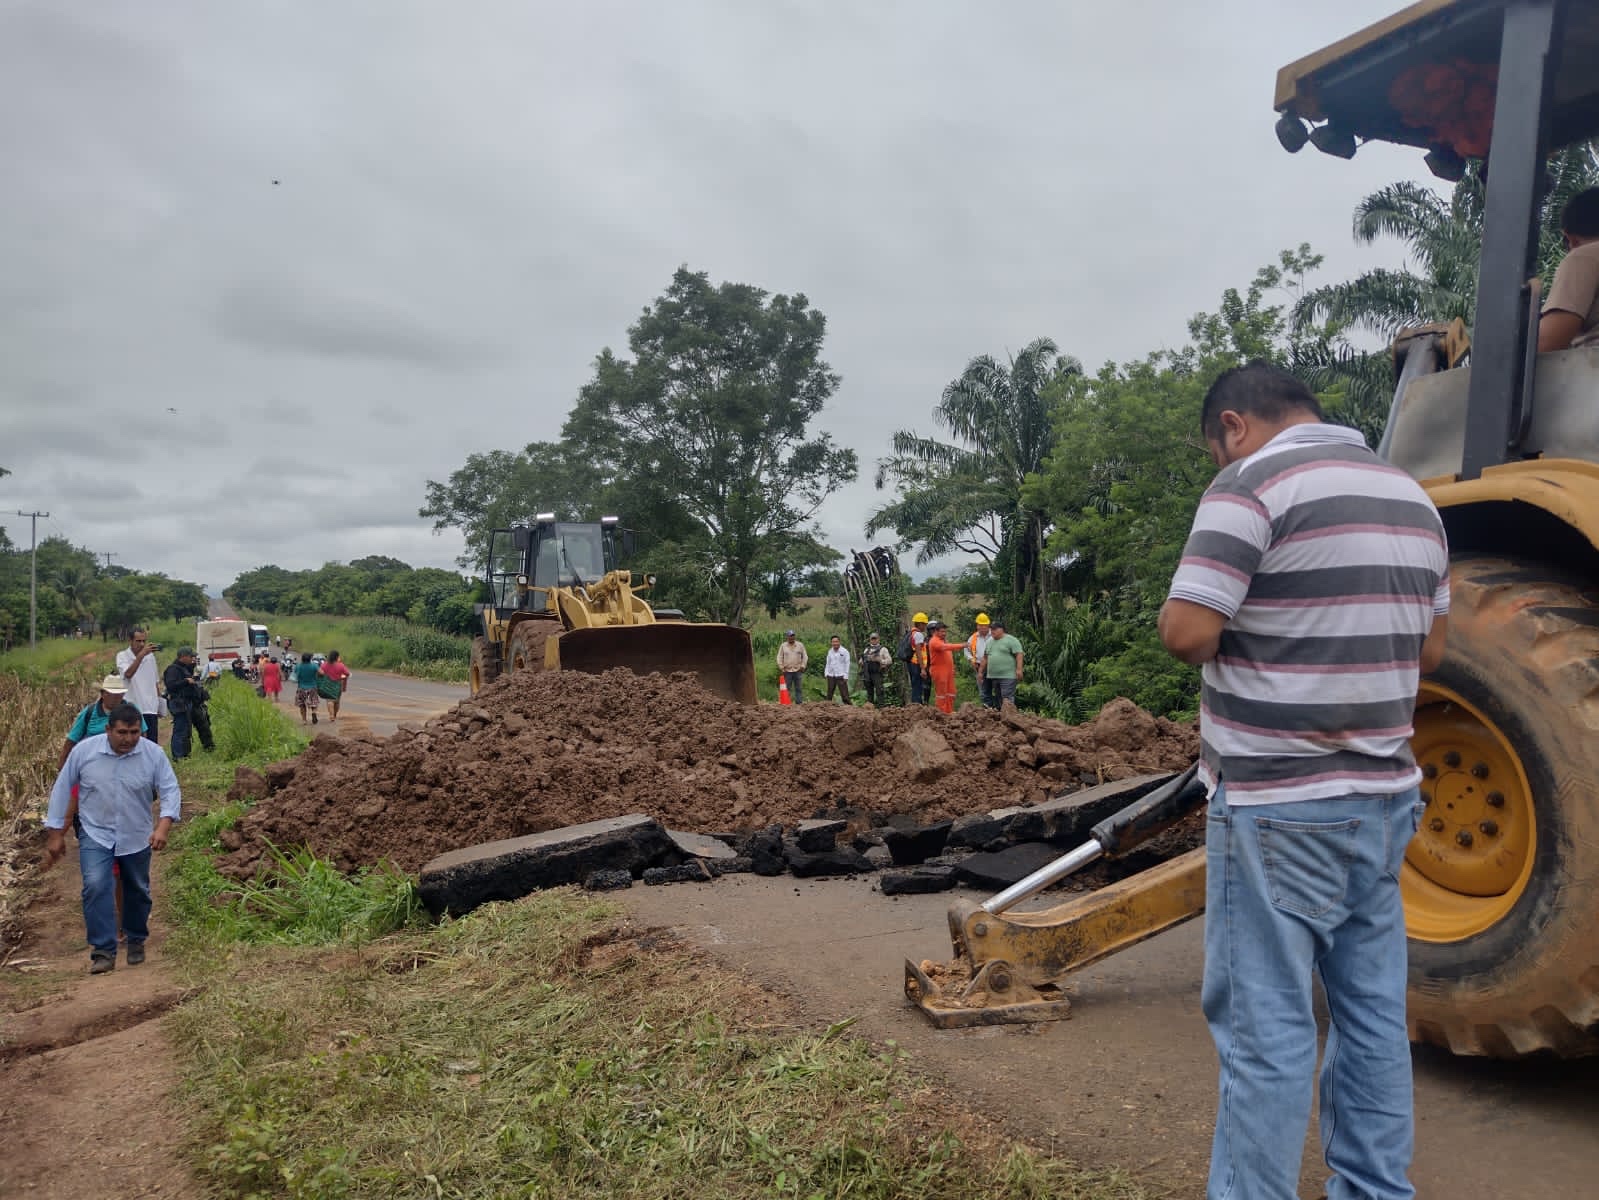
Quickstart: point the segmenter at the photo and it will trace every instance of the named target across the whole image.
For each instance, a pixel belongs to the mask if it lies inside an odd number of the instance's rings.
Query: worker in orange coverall
[[[930,621],[927,627],[928,635],[926,646],[929,657],[929,673],[933,686],[936,708],[945,713],[953,713],[956,685],[954,654],[962,648],[962,644],[948,642],[945,638],[946,626],[940,621]]]

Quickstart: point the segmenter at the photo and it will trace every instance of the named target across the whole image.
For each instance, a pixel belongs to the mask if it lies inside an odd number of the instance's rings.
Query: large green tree
[[[712,283],[707,274],[683,269],[628,330],[629,358],[604,349],[563,430],[563,442],[628,491],[659,498],[657,507],[680,518],[652,552],[657,566],[677,571],[678,583],[710,617],[734,623],[743,621],[757,574],[817,563],[820,544],[812,521],[825,498],[857,476],[856,454],[810,428],[840,381],[821,356],[827,320],[803,295],[773,295],[747,283]]]
[[[892,487],[897,497],[874,512],[866,525],[869,536],[892,527],[904,547],[916,544],[918,564],[957,551],[980,557],[1006,585],[1003,599],[1019,606],[1041,621],[1051,583],[1045,554],[1046,514],[1023,498],[1027,480],[1045,463],[1057,440],[1047,397],[1051,386],[1083,373],[1076,358],[1061,356],[1054,341],[1039,337],[1003,364],[988,354],[973,358],[959,376],[947,385],[932,413],[934,424],[947,432],[947,439],[905,430],[893,435],[893,454],[879,462],[875,481],[879,490]]]

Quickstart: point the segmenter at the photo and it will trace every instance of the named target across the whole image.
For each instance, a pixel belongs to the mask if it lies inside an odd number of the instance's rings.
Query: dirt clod
[[[448,713],[383,741],[317,739],[297,761],[266,768],[269,793],[238,824],[242,842],[220,864],[236,878],[252,874],[268,841],[280,847],[304,845],[347,871],[385,859],[410,872],[445,851],[635,812],[647,812],[672,829],[703,833],[780,827],[763,842],[739,847],[759,873],[765,865],[784,870],[782,832],[821,810],[857,805],[880,816],[904,814],[920,825],[1061,793],[1063,784],[1049,779],[1015,752],[1043,740],[1051,763],[1064,763],[1073,779],[1113,780],[1187,767],[1198,751],[1196,732],[1116,700],[1094,721],[1074,727],[1008,709],[1003,715],[971,705],[950,716],[924,707],[865,711],[836,705],[744,706],[711,696],[686,676],[640,676],[619,669],[602,675],[522,673],[501,679]]]

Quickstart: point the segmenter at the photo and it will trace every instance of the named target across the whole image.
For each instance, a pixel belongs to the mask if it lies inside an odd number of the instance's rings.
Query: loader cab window
[[[516,579],[523,569],[522,552],[516,548],[512,536],[512,531],[504,530],[493,533],[489,557],[489,587],[491,603],[498,609],[516,609],[519,603]]]
[[[534,565],[534,586],[539,588],[585,586],[598,582],[608,570],[600,528],[596,525],[577,523],[557,523],[539,531],[538,549]]]

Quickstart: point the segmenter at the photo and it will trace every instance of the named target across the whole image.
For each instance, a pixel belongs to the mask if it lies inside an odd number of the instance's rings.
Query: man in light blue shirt
[[[75,785],[78,790],[78,813],[82,828],[79,843],[83,909],[91,955],[90,974],[107,973],[115,968],[118,929],[112,865],[118,866],[124,894],[122,926],[127,936],[127,961],[130,966],[143,963],[151,908],[149,877],[152,851],[165,848],[171,826],[180,816],[181,797],[178,782],[167,757],[157,743],[144,738],[144,717],[136,705],[123,703],[111,712],[105,733],[85,738],[72,749],[52,789],[47,814],[46,869],[65,855],[65,826]],[[159,792],[160,820],[152,819],[151,800]]]

